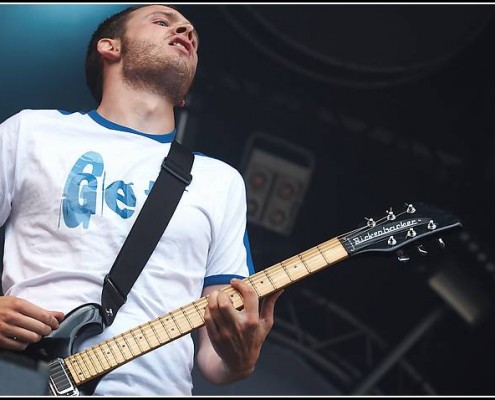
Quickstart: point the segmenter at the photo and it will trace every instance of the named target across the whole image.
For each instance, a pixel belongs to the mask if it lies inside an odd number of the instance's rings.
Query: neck
[[[139,92],[122,88],[118,91],[105,92],[102,101],[96,111],[105,118],[113,122],[147,134],[163,134],[171,132],[175,128],[174,109],[172,104],[162,97],[145,92]]]

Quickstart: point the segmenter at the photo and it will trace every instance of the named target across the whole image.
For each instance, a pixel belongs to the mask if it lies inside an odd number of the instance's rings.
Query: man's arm
[[[231,282],[232,287],[239,291],[244,303],[244,307],[241,311],[235,309],[229,296],[219,290],[226,285],[214,285],[207,287],[203,290],[203,296],[208,295],[208,306],[205,312],[205,326],[199,329],[199,349],[197,355],[197,367],[204,377],[212,383],[221,384],[228,384],[247,377],[252,374],[259,357],[262,345],[273,325],[274,307],[277,300],[283,290],[273,293],[265,298],[259,311],[259,299],[254,289],[244,282],[234,278]]]

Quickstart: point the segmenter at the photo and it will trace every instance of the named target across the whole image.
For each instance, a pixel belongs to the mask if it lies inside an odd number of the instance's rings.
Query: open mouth
[[[176,47],[180,49],[189,55],[190,55],[190,52],[191,46],[189,42],[183,39],[179,38],[176,38],[168,44],[170,45]]]

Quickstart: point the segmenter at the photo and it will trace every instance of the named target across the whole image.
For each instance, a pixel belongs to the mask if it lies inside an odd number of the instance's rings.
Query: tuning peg
[[[416,210],[414,206],[412,205],[414,204],[406,204],[407,208],[406,211],[407,213],[411,213],[411,214],[416,212]]]
[[[386,211],[387,215],[387,220],[394,220],[396,219],[396,215],[394,213],[392,209],[392,206],[390,209]]]
[[[418,247],[417,245],[417,249],[420,254],[424,256],[428,254],[428,251],[425,249],[424,249],[423,245],[419,245]]]
[[[407,237],[413,238],[414,237],[417,235],[416,231],[412,228],[410,228],[407,233],[406,236]]]
[[[398,250],[397,253],[398,261],[405,263],[406,262],[410,260],[410,259],[402,250]]]
[[[432,220],[431,219],[428,223],[427,228],[430,230],[435,230],[437,227],[436,223]]]
[[[442,238],[438,238],[438,242],[441,248],[444,249],[445,249],[446,245]]]
[[[365,220],[367,221],[367,226],[370,227],[374,227],[376,226],[376,222],[372,219],[374,218],[366,218],[365,216]]]

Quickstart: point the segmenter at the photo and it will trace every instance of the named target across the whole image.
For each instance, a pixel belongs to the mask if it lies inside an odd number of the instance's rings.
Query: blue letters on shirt
[[[62,210],[64,222],[68,228],[75,228],[82,224],[84,230],[88,228],[91,216],[96,213],[96,209],[98,190],[99,185],[103,192],[104,200],[108,208],[124,219],[131,217],[134,213],[134,209],[136,205],[136,197],[132,188],[132,183],[126,183],[121,180],[109,184],[106,188],[99,184],[98,178],[101,178],[104,172],[104,162],[102,156],[95,152],[90,151],[84,154],[78,159],[70,172],[65,184],[62,202]],[[119,207],[119,202],[125,206]],[[147,189],[146,194],[150,193]]]

